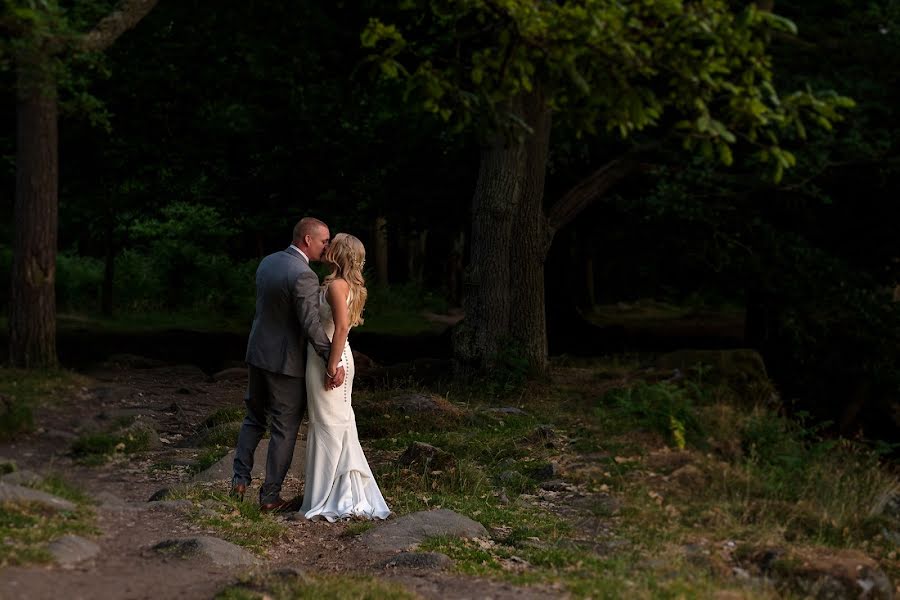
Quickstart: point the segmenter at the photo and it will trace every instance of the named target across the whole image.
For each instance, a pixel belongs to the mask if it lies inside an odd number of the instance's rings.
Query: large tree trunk
[[[373,228],[374,246],[374,255],[377,287],[385,288],[389,285],[388,274],[388,249],[387,222],[384,217],[376,217]]]
[[[31,368],[50,368],[57,367],[55,287],[58,215],[58,107],[55,82],[51,74],[48,56],[32,56],[19,59],[17,66],[17,135],[14,239],[9,321],[10,362],[15,366]]]
[[[546,370],[548,358],[544,274],[545,262],[552,238],[543,207],[544,191],[551,125],[551,115],[539,87],[526,98],[524,105],[525,120],[534,130],[526,142],[526,166],[520,208],[515,218],[510,256],[511,274],[510,282],[511,296],[510,326],[516,345],[516,349],[528,362],[531,369],[539,373]]]
[[[106,216],[105,233],[105,253],[104,276],[101,293],[101,311],[104,316],[112,317],[114,310],[114,302],[115,262],[117,247],[115,237],[115,218],[111,207],[107,212]]]
[[[510,337],[510,250],[513,240],[513,223],[521,194],[525,172],[525,154],[523,141],[498,136],[482,151],[480,168],[472,205],[472,231],[470,260],[464,275],[464,307],[466,318],[454,332],[454,351],[459,364],[465,368],[486,369],[495,364],[497,354]]]

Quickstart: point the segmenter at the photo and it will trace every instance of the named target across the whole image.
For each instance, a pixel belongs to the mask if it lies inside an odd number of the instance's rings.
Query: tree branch
[[[579,182],[554,203],[548,213],[548,225],[551,235],[570,222],[594,201],[608,192],[614,185],[636,171],[642,169],[642,165],[637,159],[637,153],[633,152],[624,155],[606,164]]]
[[[123,33],[137,25],[157,4],[159,0],[122,0],[112,12],[99,21],[95,27],[81,38],[78,46],[81,51],[96,52],[104,50],[114,43]]]

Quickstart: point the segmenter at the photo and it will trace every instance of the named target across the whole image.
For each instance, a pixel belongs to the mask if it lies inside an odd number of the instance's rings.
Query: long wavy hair
[[[361,241],[352,235],[344,233],[338,233],[332,239],[323,256],[323,261],[332,266],[333,272],[324,279],[326,287],[332,280],[342,278],[349,284],[350,291],[349,312],[350,327],[354,327],[363,324],[364,320],[362,314],[367,298],[367,291],[362,271],[365,261],[365,248]]]

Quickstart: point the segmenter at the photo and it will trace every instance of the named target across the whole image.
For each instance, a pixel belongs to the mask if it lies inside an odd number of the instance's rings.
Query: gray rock
[[[148,498],[148,502],[154,502],[164,500],[170,497],[172,493],[172,489],[168,487],[165,487],[160,489],[155,492]]]
[[[375,552],[402,551],[431,537],[444,536],[463,538],[487,537],[488,533],[482,524],[448,509],[437,509],[408,514],[395,520],[368,530],[360,535],[359,540],[367,549]]]
[[[108,365],[130,368],[141,369],[146,369],[164,366],[166,363],[160,360],[129,354],[123,353],[110,355],[105,362]]]
[[[488,412],[504,415],[527,415],[528,413],[521,409],[514,407],[496,407],[494,408],[490,408],[484,409]]]
[[[43,437],[62,440],[67,443],[70,443],[78,439],[78,435],[72,432],[55,429],[48,429],[43,432]]]
[[[185,512],[193,509],[193,504],[190,500],[184,499],[178,500],[163,500],[148,502],[146,505],[149,510],[158,511]]]
[[[408,414],[417,414],[448,415],[457,416],[462,413],[461,409],[457,407],[441,396],[433,394],[424,394],[414,393],[412,394],[404,394],[392,397],[391,402],[401,413]]]
[[[40,475],[29,470],[22,470],[20,471],[16,471],[0,476],[0,482],[12,485],[27,486],[37,485],[45,479]]]
[[[197,536],[199,537],[166,540],[155,545],[152,550],[155,554],[170,558],[182,560],[198,559],[210,562],[218,566],[232,567],[243,566],[250,566],[260,564],[260,560],[242,548],[236,545],[217,538],[206,536]]]
[[[134,390],[126,387],[108,386],[103,386],[90,389],[87,393],[106,404],[114,404],[132,396]]]
[[[233,474],[234,450],[230,450],[228,454],[208,469],[195,475],[191,482],[231,481]],[[265,468],[269,439],[262,439],[254,454],[254,466],[250,476],[255,479],[263,479],[265,475]],[[289,470],[289,474],[302,479],[305,465],[306,444],[305,440],[298,440],[295,445],[292,463]]]
[[[541,483],[539,487],[544,490],[549,491],[560,492],[567,491],[572,487],[564,481],[555,479],[553,480],[545,481]]]
[[[228,368],[220,371],[212,375],[212,380],[217,382],[226,381],[239,381],[248,379],[248,370],[245,366],[240,368]]]
[[[97,416],[98,419],[105,420],[130,420],[140,417],[149,413],[151,409],[147,407],[128,407],[126,408],[111,408],[101,411]]]
[[[72,511],[76,508],[75,504],[69,501],[41,491],[17,485],[0,482],[0,503],[7,502],[34,502],[55,510],[62,511]]]
[[[54,561],[63,566],[68,567],[73,566],[86,560],[93,558],[100,553],[100,548],[96,543],[76,535],[69,534],[55,540],[49,544],[48,550],[53,557]]]
[[[383,568],[406,568],[428,570],[439,570],[448,568],[454,565],[454,561],[445,554],[429,552],[425,553],[409,552],[403,552],[384,561],[379,566]]]
[[[398,459],[398,464],[406,466],[415,466],[424,470],[443,470],[454,466],[456,463],[455,457],[449,453],[441,449],[426,443],[413,441]]]

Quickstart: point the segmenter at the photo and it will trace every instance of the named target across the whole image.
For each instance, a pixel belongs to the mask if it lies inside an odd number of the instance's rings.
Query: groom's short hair
[[[322,221],[313,217],[304,217],[296,224],[293,230],[293,241],[297,242],[302,241],[306,235],[312,235],[318,228],[323,227],[327,228],[327,225]]]

